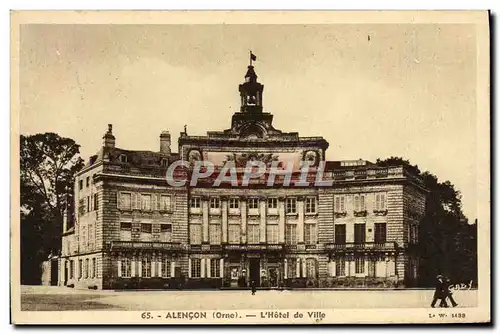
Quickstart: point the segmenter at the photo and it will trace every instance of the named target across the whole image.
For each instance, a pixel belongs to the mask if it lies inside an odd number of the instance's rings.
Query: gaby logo
[[[273,161],[269,167],[264,163],[260,161],[247,161],[245,168],[236,168],[234,161],[228,161],[221,167],[216,166],[212,163],[208,161],[196,161],[193,167],[188,161],[178,160],[171,164],[167,169],[166,178],[168,185],[175,187],[183,187],[188,184],[192,187],[199,185],[200,182],[209,183],[213,187],[229,186],[234,187],[247,187],[251,184],[257,183],[269,187],[273,187],[277,185],[285,187],[305,187],[314,185],[316,187],[327,187],[332,186],[334,180],[324,180],[325,161],[320,162],[318,166],[311,166],[311,163],[307,161],[300,162],[299,172],[294,172],[294,164],[289,161],[284,168],[279,161]]]

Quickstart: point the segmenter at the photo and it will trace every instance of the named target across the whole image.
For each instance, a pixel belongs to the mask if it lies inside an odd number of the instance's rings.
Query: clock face
[[[315,151],[306,151],[304,155],[304,161],[307,165],[311,166],[315,166],[317,164],[318,160],[318,153]]]

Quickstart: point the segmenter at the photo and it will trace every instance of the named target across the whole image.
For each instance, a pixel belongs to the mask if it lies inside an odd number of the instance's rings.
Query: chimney
[[[115,146],[115,138],[113,134],[112,133],[112,124],[108,124],[108,130],[103,137],[103,146],[105,147],[114,148]]]
[[[160,152],[166,155],[170,155],[171,153],[171,147],[170,149],[171,143],[171,137],[169,132],[167,131],[162,131],[162,133],[160,135]]]

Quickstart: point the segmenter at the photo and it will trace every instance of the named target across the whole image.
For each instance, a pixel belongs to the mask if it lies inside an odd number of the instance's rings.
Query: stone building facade
[[[75,222],[64,224],[59,284],[83,288],[115,289],[128,288],[191,288],[248,287],[254,280],[256,285],[266,287],[302,287],[413,286],[418,278],[418,227],[424,212],[426,191],[421,181],[402,166],[382,167],[367,161],[324,161],[329,143],[321,137],[300,137],[296,132],[286,133],[272,127],[273,115],[262,110],[263,85],[258,82],[253,66],[249,66],[244,83],[239,86],[241,110],[233,114],[230,128],[222,131],[209,131],[206,136],[189,136],[185,130],[180,134],[177,153],[171,152],[170,134],[164,131],[160,136],[159,151],[133,151],[117,148],[111,125],[103,138],[103,147],[75,177]],[[167,168],[178,161],[187,161],[190,167],[201,161],[207,161],[216,167],[214,173],[196,184],[174,187],[166,181]],[[246,187],[241,184],[241,174],[248,161],[260,161],[281,171],[291,170],[291,179],[277,172],[270,187],[268,171],[260,177],[252,178]],[[237,169],[237,185],[229,183],[217,184],[217,178],[229,160]],[[179,178],[192,176],[192,168],[177,170],[175,176]],[[300,168],[304,160],[310,167],[305,175]],[[314,183],[321,171],[322,184]]]

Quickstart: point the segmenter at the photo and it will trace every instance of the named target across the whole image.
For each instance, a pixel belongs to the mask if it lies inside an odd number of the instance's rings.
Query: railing
[[[256,250],[254,251],[260,250],[264,251],[265,250],[276,250],[280,251],[284,249],[282,244],[225,244],[227,245],[223,245],[224,250],[244,250],[249,251]]]
[[[171,242],[152,242],[130,241],[111,241],[111,249],[127,249],[150,250],[183,250],[181,243]]]
[[[395,242],[386,242],[382,243],[370,242],[366,242],[364,243],[346,243],[342,244],[332,243],[326,244],[325,247],[328,250],[393,250],[397,247]]]

